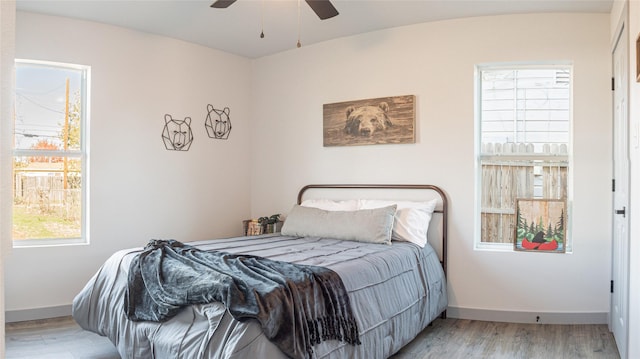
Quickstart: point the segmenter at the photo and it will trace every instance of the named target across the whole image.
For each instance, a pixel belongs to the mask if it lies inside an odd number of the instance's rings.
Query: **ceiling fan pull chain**
[[[261,7],[260,11],[261,15],[261,29],[260,38],[264,38],[265,34],[264,36],[264,0],[261,0]]]
[[[300,36],[300,27],[301,29],[300,22],[300,0],[298,0],[297,4],[298,6],[298,33],[297,48],[299,48],[301,47]]]

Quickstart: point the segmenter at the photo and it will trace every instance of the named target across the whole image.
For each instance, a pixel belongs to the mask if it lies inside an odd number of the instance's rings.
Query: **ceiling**
[[[382,0],[331,0],[340,14],[333,18],[321,21],[303,0],[298,8],[298,0],[239,0],[226,9],[216,9],[208,7],[214,0],[17,0],[17,9],[27,11],[90,20],[184,40],[245,57],[256,58],[296,48],[299,28],[302,47],[328,40],[382,29],[425,22],[457,18],[502,14],[564,12],[609,13],[614,0]],[[263,29],[265,38],[259,36]]]

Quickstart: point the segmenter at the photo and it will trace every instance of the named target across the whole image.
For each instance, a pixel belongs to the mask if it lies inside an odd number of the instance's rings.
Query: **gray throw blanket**
[[[215,251],[204,251],[174,240],[151,240],[144,250],[135,257],[131,263],[125,300],[125,312],[129,319],[136,321],[164,321],[174,316],[185,305],[222,302],[234,318],[241,321],[251,318],[258,319],[267,338],[279,347],[284,353],[293,358],[310,358],[313,353],[313,346],[325,340],[340,340],[353,345],[360,344],[357,325],[352,313],[348,295],[341,278],[333,271],[323,267],[293,264],[254,256],[233,254]]]

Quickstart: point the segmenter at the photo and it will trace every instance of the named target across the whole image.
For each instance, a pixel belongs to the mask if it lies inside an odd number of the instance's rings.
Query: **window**
[[[88,203],[87,187],[88,173],[87,140],[88,128],[88,91],[89,67],[69,64],[16,60],[16,86],[14,128],[13,172],[13,215],[12,234],[14,247],[41,245],[87,243]]]
[[[569,210],[569,175],[571,144],[572,71],[571,65],[558,65],[498,66],[479,66],[476,71],[477,81],[476,184],[479,211],[476,247],[512,249],[516,222],[516,198],[548,199],[564,199]],[[569,247],[569,231],[563,245]]]

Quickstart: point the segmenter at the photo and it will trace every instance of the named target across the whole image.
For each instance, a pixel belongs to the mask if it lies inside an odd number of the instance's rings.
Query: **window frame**
[[[528,61],[526,62],[505,62],[476,64],[474,71],[474,171],[475,177],[474,192],[474,250],[502,252],[515,252],[513,241],[509,243],[489,242],[482,242],[482,162],[484,158],[482,152],[482,72],[489,70],[497,70],[548,69],[565,69],[569,71],[569,123],[566,161],[567,173],[566,204],[566,224],[565,253],[569,254],[573,253],[572,228],[573,175],[573,141],[574,111],[573,107],[574,101],[574,69],[572,61]],[[555,158],[551,156],[546,156],[535,153],[530,156],[521,156],[521,158],[528,157],[538,159]],[[512,158],[517,159],[517,155]]]
[[[31,157],[35,156],[52,157],[65,157],[71,159],[79,159],[81,163],[81,222],[80,238],[53,238],[21,239],[17,240],[12,238],[13,248],[46,247],[76,245],[88,245],[90,241],[90,219],[89,185],[90,181],[89,150],[90,105],[91,67],[86,65],[16,58],[15,63],[16,70],[19,65],[37,66],[79,71],[81,76],[80,89],[81,104],[80,109],[80,149],[56,150],[18,149],[12,144],[12,163],[18,157]],[[15,184],[11,193],[11,201],[13,207]],[[15,178],[15,169],[12,165],[12,178]],[[11,138],[16,138],[14,133]],[[15,133],[15,121],[13,127]]]

